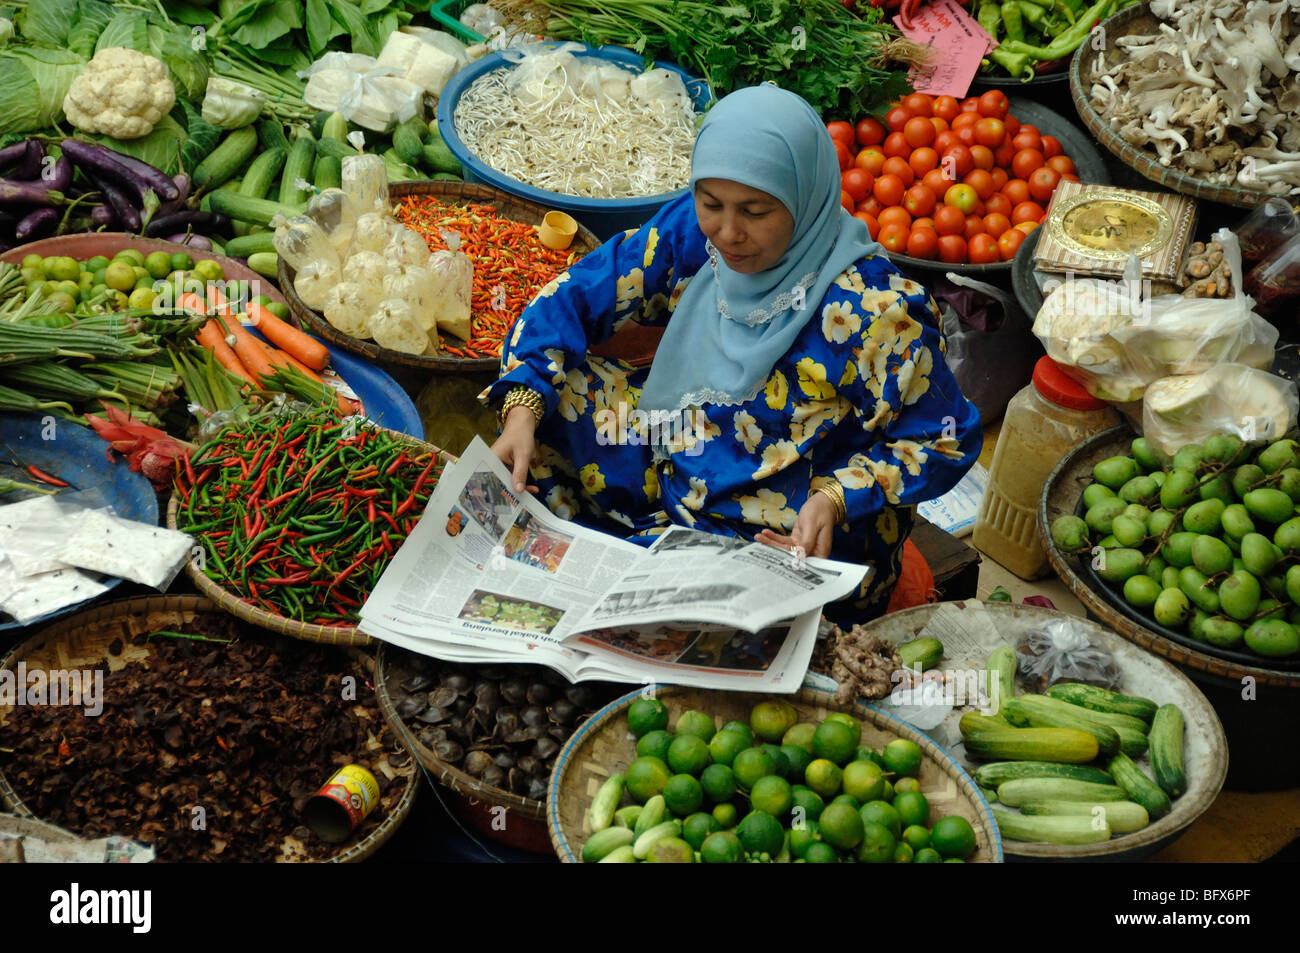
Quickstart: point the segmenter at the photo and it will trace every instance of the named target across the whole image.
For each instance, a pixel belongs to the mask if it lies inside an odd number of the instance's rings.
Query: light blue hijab
[[[845,213],[840,202],[840,171],[833,143],[817,113],[797,94],[767,84],[738,90],[720,100],[706,116],[694,145],[690,183],[693,192],[699,180],[713,178],[733,181],[764,191],[779,200],[791,212],[795,226],[789,248],[772,268],[751,275],[733,271],[710,244],[710,264],[701,269],[686,287],[661,340],[637,406],[642,410],[670,412],[705,403],[720,405],[745,403],[755,397],[775,364],[790,348],[808,320],[819,318],[820,303],[832,283],[854,261],[879,252],[881,245],[870,240],[865,223]]]

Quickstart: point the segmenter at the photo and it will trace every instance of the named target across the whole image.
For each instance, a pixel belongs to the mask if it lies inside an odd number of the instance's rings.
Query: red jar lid
[[[1061,367],[1049,357],[1044,356],[1036,362],[1032,378],[1034,386],[1044,398],[1062,407],[1083,411],[1090,411],[1103,409],[1109,406],[1107,402],[1092,396],[1082,385],[1067,375]]]

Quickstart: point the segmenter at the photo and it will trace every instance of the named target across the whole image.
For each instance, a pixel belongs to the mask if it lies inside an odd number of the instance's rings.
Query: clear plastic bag
[[[1202,374],[1163,378],[1148,386],[1143,403],[1143,434],[1159,456],[1169,457],[1188,444],[1201,442],[1215,434],[1234,434],[1247,443],[1276,440],[1291,429],[1300,411],[1300,400],[1295,382],[1255,368],[1229,363],[1216,366]]]
[[[358,216],[371,212],[387,215],[389,204],[388,186],[386,168],[382,157],[371,154],[345,157],[342,163],[341,183],[343,191],[347,193]]]
[[[429,333],[423,329],[412,305],[402,299],[386,299],[380,302],[370,320],[370,326],[374,340],[381,346],[399,352],[418,355],[426,353],[430,347]]]
[[[471,297],[473,278],[473,264],[462,251],[439,250],[429,257],[427,268],[432,277],[433,298],[428,302],[435,324],[439,328],[465,341],[469,341],[471,324]]]
[[[340,281],[329,289],[322,302],[321,311],[332,326],[346,335],[361,339],[371,338],[370,317],[378,303],[378,298],[366,292],[363,287],[352,282]]]
[[[341,262],[328,236],[315,219],[306,215],[299,215],[282,222],[276,229],[273,239],[273,244],[278,255],[295,271],[301,271],[311,263],[318,263],[338,269]]]
[[[339,112],[352,123],[376,132],[386,132],[396,124],[422,112],[423,88],[401,76],[404,70],[391,66],[380,65],[374,57],[330,51],[298,75],[308,80],[303,95],[304,102],[317,109]]]
[[[307,207],[306,216],[316,222],[329,241],[340,262],[347,253],[352,242],[358,214],[356,208],[348,194],[339,188],[328,188],[313,196]]]
[[[1118,687],[1122,674],[1110,651],[1093,645],[1084,626],[1070,619],[1056,619],[1047,623],[1039,630],[1024,635],[1017,645],[1020,673],[1036,693],[1041,693],[1057,682],[1079,682],[1109,689]]]

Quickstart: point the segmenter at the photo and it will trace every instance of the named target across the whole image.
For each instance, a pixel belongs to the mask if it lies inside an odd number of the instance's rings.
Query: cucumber
[[[1168,813],[1172,807],[1169,796],[1154,783],[1129,756],[1119,752],[1110,760],[1109,769],[1116,782],[1127,794],[1129,799],[1142,805],[1148,812],[1152,819],[1157,819]]]
[[[681,821],[675,819],[665,821],[648,830],[635,838],[634,847],[634,854],[637,860],[645,859],[656,841],[669,837],[679,837],[681,832]],[[609,828],[605,833],[610,830],[627,831],[623,828]]]
[[[592,835],[586,842],[582,850],[581,856],[583,863],[591,863],[598,862],[618,848],[632,845],[634,838],[633,832],[627,828],[619,827],[610,827]]]
[[[1015,679],[1018,669],[1018,656],[1014,649],[1004,644],[991,652],[986,662],[986,689],[991,705],[996,705],[999,713],[1006,701],[1015,698]]]
[[[618,826],[626,827],[634,830],[638,819],[643,810],[642,805],[629,805],[615,811],[614,818],[614,824]]]
[[[1114,784],[1102,784],[1059,778],[1026,778],[1003,782],[997,789],[999,802],[1013,807],[1028,801],[1054,800],[1100,802],[1126,800],[1125,790]]]
[[[430,176],[430,180],[437,181],[443,180],[448,181],[464,181],[461,175],[450,173],[443,173],[439,172]]]
[[[335,156],[319,155],[316,159],[314,174],[314,186],[321,191],[330,188],[339,188],[341,184],[341,159]]]
[[[313,116],[309,123],[308,128],[313,137],[318,138],[322,135],[326,123],[333,113],[328,110],[318,110]]]
[[[339,112],[335,111],[328,116],[317,136],[318,141],[327,139],[346,144],[349,131],[349,124],[346,118]]]
[[[243,196],[225,189],[219,189],[212,192],[209,197],[212,211],[219,212],[232,218],[255,224],[268,225],[277,214],[283,214],[287,217],[291,217],[304,211],[305,206],[289,206],[267,199],[259,199]]]
[[[1005,760],[1054,761],[1075,764],[1085,764],[1094,760],[1098,754],[1098,742],[1092,734],[1071,728],[1030,728],[1018,729],[1009,726],[1005,729],[982,728],[968,735],[963,730],[963,740],[968,754],[977,759],[994,761]]]
[[[354,148],[345,142],[331,138],[323,137],[316,142],[317,154],[321,156],[329,155],[340,159],[361,154]]]
[[[903,666],[909,669],[915,669],[919,664],[921,671],[925,671],[936,667],[942,659],[944,651],[943,645],[939,640],[932,638],[920,638],[899,646],[896,651]]]
[[[1152,772],[1159,787],[1171,798],[1176,798],[1186,791],[1187,785],[1184,768],[1184,719],[1179,707],[1170,703],[1157,708],[1149,734],[1150,758]]]
[[[262,231],[234,238],[226,245],[227,253],[230,257],[245,258],[258,253],[275,252],[273,241],[274,233],[269,231]]]
[[[974,778],[981,787],[995,788],[1006,781],[1028,778],[1059,778],[1103,784],[1114,784],[1113,779],[1101,769],[1089,766],[1032,761],[1003,761],[981,765],[975,772]]]
[[[393,147],[400,159],[405,163],[412,166],[418,166],[422,161],[424,156],[423,151],[424,146],[421,136],[425,133],[426,123],[417,115],[398,125],[393,134]]]
[[[1058,816],[1030,816],[993,809],[992,813],[1002,837],[1010,840],[1058,844],[1090,844],[1108,840],[1111,835],[1110,827],[1104,824],[1095,827],[1092,817]]]
[[[1114,729],[1119,737],[1120,743],[1119,750],[1130,757],[1136,759],[1147,753],[1149,745],[1148,736],[1144,731],[1136,731],[1130,728],[1119,727]]]
[[[259,121],[256,125],[260,142],[264,150],[281,149],[287,154],[291,145],[284,133],[284,127],[280,122],[272,118],[268,118]]]
[[[258,146],[258,133],[252,125],[231,131],[194,170],[191,176],[196,188],[215,188],[231,179],[250,158]]]
[[[663,822],[667,815],[665,798],[661,795],[655,795],[646,801],[641,812],[633,826],[634,832],[638,837]]]
[[[269,278],[276,278],[278,274],[278,254],[274,251],[269,252],[257,252],[249,255],[246,260],[249,268],[262,276]]]
[[[587,813],[587,818],[590,829],[594,832],[599,832],[611,826],[619,802],[623,794],[624,776],[620,773],[615,773],[604,782],[593,799]]]
[[[1096,711],[1129,715],[1150,723],[1157,709],[1155,702],[1141,697],[1127,696],[1089,685],[1062,682],[1052,686],[1046,691],[1049,696]]]
[[[1144,735],[1148,732],[1149,726],[1148,722],[1130,715],[1090,709],[1049,696],[1027,696],[1045,700],[1042,703],[1054,703],[1059,706],[1064,705],[1060,710],[1073,712],[1096,723],[1109,726],[1117,730],[1122,729],[1138,732]]]
[[[445,142],[440,141],[422,146],[422,152],[424,163],[435,172],[444,172],[458,174],[462,174],[463,170],[460,163]]]
[[[1133,801],[1118,801],[1102,803],[1091,803],[1080,801],[1056,801],[1046,800],[1029,802],[1019,805],[1020,812],[1025,815],[1096,817],[1110,827],[1112,834],[1132,833],[1149,825],[1149,815],[1145,808]]]
[[[308,197],[307,192],[296,184],[299,179],[308,180],[312,173],[312,168],[316,151],[316,143],[309,133],[300,131],[293,143],[284,166],[284,171],[280,181],[279,200],[282,204],[294,205],[306,202]]]
[[[1076,714],[1076,710],[1062,711],[1054,705],[1044,705],[1035,700],[1044,696],[1023,696],[1007,701],[1002,707],[1002,714],[1009,722],[1023,727],[1046,728],[1067,728],[1087,732],[1097,740],[1099,753],[1103,755],[1111,755],[1119,750],[1119,737],[1114,729],[1083,717],[1082,713]],[[1062,708],[1069,709],[1073,707],[1062,703]]]
[[[632,845],[625,845],[615,849],[597,862],[600,863],[637,863]]]
[[[287,150],[277,149],[266,150],[251,162],[240,186],[239,194],[255,198],[265,198],[288,156]]]
[[[382,153],[388,179],[390,183],[406,181],[413,181],[422,178],[419,172],[402,161],[394,149],[390,148]]]

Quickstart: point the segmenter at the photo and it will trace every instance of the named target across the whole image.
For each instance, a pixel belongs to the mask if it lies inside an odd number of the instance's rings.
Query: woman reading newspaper
[[[915,505],[948,492],[975,461],[982,445],[978,412],[961,392],[945,363],[935,304],[920,285],[903,277],[840,202],[840,176],[833,145],[816,113],[796,94],[765,84],[729,94],[708,113],[694,146],[689,194],[664,206],[644,227],[611,239],[547,286],[517,320],[502,357],[502,376],[479,399],[502,401],[502,431],[492,450],[513,473],[516,489],[536,492],[559,516],[647,545],[673,523],[877,568],[855,595],[826,609],[835,621],[863,621],[883,612],[900,571],[902,546],[913,525]],[[653,361],[647,369],[587,352],[628,324],[665,327]]]

